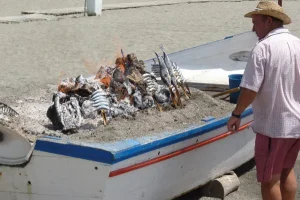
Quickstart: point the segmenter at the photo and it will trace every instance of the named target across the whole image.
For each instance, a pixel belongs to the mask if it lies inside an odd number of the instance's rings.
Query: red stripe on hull
[[[123,168],[110,172],[109,177],[113,177],[138,169],[157,163],[171,158],[187,152],[191,151],[209,144],[227,137],[233,134],[238,133],[236,132],[229,132],[229,131],[224,133],[196,144],[192,145],[176,151],[153,159],[140,163],[127,167]],[[251,121],[241,126],[240,127],[238,131],[241,131],[249,127],[252,122],[253,121]]]

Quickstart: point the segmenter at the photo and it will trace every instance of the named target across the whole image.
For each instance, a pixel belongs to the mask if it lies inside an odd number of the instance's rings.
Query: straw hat
[[[255,10],[246,14],[245,13],[245,17],[252,17],[252,15],[257,14],[266,15],[274,17],[283,21],[283,24],[289,24],[291,23],[291,19],[285,14],[281,6],[280,7],[277,3],[270,1],[262,1],[260,2],[259,2]]]

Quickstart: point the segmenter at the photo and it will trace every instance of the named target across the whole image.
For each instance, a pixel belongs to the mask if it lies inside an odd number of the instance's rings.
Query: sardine
[[[99,101],[97,102],[96,102],[92,104],[93,106],[98,108],[100,106],[109,106],[109,102],[105,101]]]
[[[175,73],[175,78],[176,76],[177,81],[182,89],[185,95],[189,98],[188,96],[192,95],[191,94],[188,84],[187,85],[186,80],[183,75],[180,69],[176,63],[172,62],[173,69]],[[188,94],[186,92],[184,88],[184,86],[187,88]]]
[[[163,57],[166,66],[168,70],[169,74],[171,78],[171,83],[176,87],[177,87],[177,83],[174,73],[172,66],[172,63],[170,59],[166,53],[163,47],[163,45],[160,45],[160,47],[163,52],[164,59]]]
[[[153,94],[157,91],[157,87],[156,83],[152,77],[150,73],[145,73],[141,76],[143,76],[144,80],[145,81],[147,86],[147,91],[148,89],[149,93]]]
[[[106,93],[102,91],[98,91],[93,93],[92,92],[91,98],[94,99],[95,99],[101,96],[106,96]]]
[[[174,74],[178,83],[185,83],[186,81],[186,80],[183,75],[180,69],[176,63],[172,62],[172,66],[174,71]]]
[[[171,78],[168,72],[168,70],[162,57],[160,56],[155,52],[155,53],[157,57],[160,68],[160,75],[163,82],[169,87],[171,86]]]
[[[168,72],[171,78],[171,83],[173,87],[174,93],[175,93],[180,106],[182,106],[182,102],[181,101],[179,92],[177,87],[178,87],[175,75],[174,74],[173,68],[172,67],[172,63],[168,56],[164,50],[163,45],[160,45],[161,50],[163,51],[164,59],[165,64],[168,70]]]
[[[6,115],[12,116],[16,116],[19,115],[16,111],[7,105],[3,103],[0,102],[0,113]]]
[[[98,110],[105,109],[109,109],[109,101],[107,97],[105,92],[103,91],[98,90],[92,93],[94,94],[91,95],[91,99],[93,102],[93,107],[94,107]]]
[[[156,56],[157,56],[160,67],[160,75],[163,82],[167,85],[169,89],[171,94],[171,98],[173,102],[174,105],[177,106],[177,102],[175,98],[175,94],[178,93],[178,92],[177,88],[172,85],[172,83],[170,75],[168,72],[168,70],[162,57],[160,56],[155,52]],[[180,99],[179,95],[177,94],[177,97],[179,101],[179,104],[182,105]]]
[[[106,126],[107,124],[107,120],[106,111],[110,109],[110,103],[105,92],[101,90],[97,90],[93,92],[91,96],[91,100],[93,101],[93,107],[95,107],[99,113],[99,110],[102,116],[104,125]]]

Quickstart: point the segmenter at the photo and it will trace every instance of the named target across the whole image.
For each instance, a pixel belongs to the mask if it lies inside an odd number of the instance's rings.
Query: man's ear
[[[272,24],[273,22],[273,21],[272,17],[268,17],[267,19],[267,23],[269,26],[270,28]]]

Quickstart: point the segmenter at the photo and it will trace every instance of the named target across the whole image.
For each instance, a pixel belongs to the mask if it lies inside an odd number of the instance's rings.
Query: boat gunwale
[[[211,138],[205,140],[195,144],[190,145],[178,150],[169,153],[164,155],[153,158],[149,160],[125,167],[110,172],[109,177],[113,177],[121,175],[129,172],[155,164],[172,158],[191,151],[207,145],[217,141],[225,138],[231,135],[239,132],[244,130],[248,128],[252,122],[253,121],[251,121],[244,124],[239,127],[238,131],[234,132],[232,132],[228,131]]]
[[[202,44],[192,47],[177,51],[172,53],[168,53],[168,56],[176,55],[176,54],[188,51],[194,49],[203,47],[215,44],[216,43],[217,43],[231,39],[235,39],[233,38],[239,36],[246,34],[252,34],[250,33],[254,34],[254,32],[252,31],[246,31],[241,33],[228,36],[227,36],[222,39],[217,40]],[[155,59],[155,57],[148,59],[143,62],[145,63],[147,63],[154,60],[152,59]]]
[[[190,127],[176,132],[175,134],[160,138],[156,140],[146,140],[146,143],[139,142],[148,136],[127,140],[123,140],[119,142],[115,143],[96,143],[80,142],[68,140],[57,138],[51,138],[47,137],[41,138],[36,141],[35,148],[36,151],[40,151],[50,153],[77,158],[99,162],[107,164],[114,164],[131,158],[139,155],[177,143],[192,138],[202,135],[223,127],[226,126],[228,120],[231,115],[227,115],[227,116],[207,122],[206,124],[195,127]],[[252,107],[248,107],[242,114],[242,119],[243,119],[249,116],[253,113]],[[166,135],[163,132],[161,135],[162,136]]]

